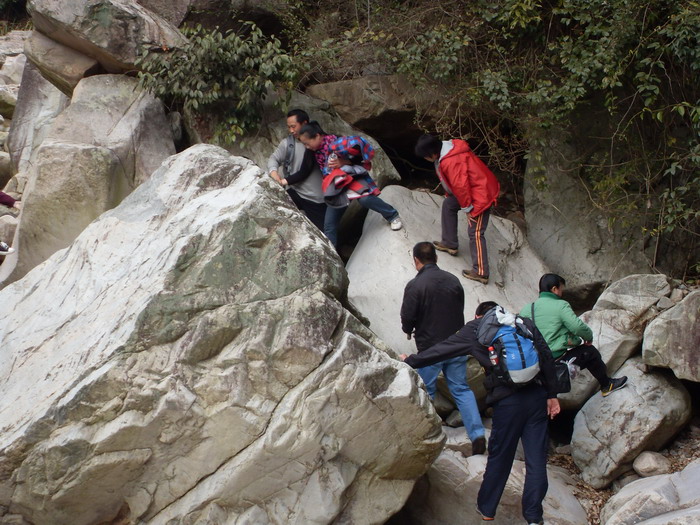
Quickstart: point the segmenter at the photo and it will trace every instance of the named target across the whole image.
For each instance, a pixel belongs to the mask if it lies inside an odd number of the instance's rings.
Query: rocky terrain
[[[395,357],[415,350],[400,329],[398,316],[404,285],[416,274],[410,255],[414,243],[438,237],[442,196],[401,186],[399,174],[373,137],[378,152],[373,171],[385,199],[400,211],[405,228],[394,233],[376,213],[347,212],[343,231],[362,231],[346,263],[260,167],[286,133],[284,114],[271,106],[255,136],[229,149],[197,142],[181,122],[131,76],[140,46],[177,46],[184,37],[178,28],[195,2],[119,1],[36,0],[28,2],[35,30],[11,33],[0,40],[2,86],[0,176],[5,192],[20,200],[18,209],[0,208],[0,237],[17,249],[0,263],[0,296],[7,312],[0,321],[1,374],[0,525],[213,523],[450,525],[477,519],[472,505],[485,467],[486,456],[470,456],[471,448],[445,387],[432,404],[418,376]],[[629,387],[603,399],[587,371],[561,399],[572,427],[556,421],[550,465],[550,488],[544,504],[546,524],[694,524],[700,515],[700,443],[699,396],[700,290],[650,269],[611,238],[599,244],[604,225],[583,221],[565,222],[547,212],[546,197],[533,191],[525,202],[527,233],[508,218],[494,217],[487,233],[493,278],[487,286],[464,280],[467,320],[479,302],[492,299],[515,311],[536,297],[538,276],[550,270],[565,274],[578,298],[610,373],[630,377]],[[400,85],[389,79],[367,79],[364,84],[320,85],[290,99],[336,134],[383,132],[371,123],[412,110],[400,101]],[[495,524],[518,521],[525,462],[518,457]],[[480,367],[471,362],[468,375],[489,427]],[[439,266],[459,276],[468,250],[455,257],[440,257]],[[552,163],[544,171],[563,183],[565,169]],[[562,245],[575,240],[580,249],[559,258]],[[363,107],[351,118],[348,99]]]

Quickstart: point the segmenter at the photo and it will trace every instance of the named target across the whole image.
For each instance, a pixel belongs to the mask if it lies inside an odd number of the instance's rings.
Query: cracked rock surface
[[[341,302],[348,278],[330,244],[290,205],[283,193],[252,163],[213,146],[198,145],[166,160],[153,176],[115,208],[96,219],[73,243],[0,292],[12,311],[0,319],[0,422],[0,507],[4,523],[85,525],[109,522],[118,517],[126,523],[291,524],[382,523],[402,506],[414,485],[440,451],[444,439],[438,419],[412,371],[377,348],[376,336],[349,314]]]

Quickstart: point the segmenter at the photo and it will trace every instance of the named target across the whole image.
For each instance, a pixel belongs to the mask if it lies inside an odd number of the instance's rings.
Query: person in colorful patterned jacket
[[[461,210],[467,213],[472,268],[463,270],[462,274],[465,278],[487,284],[489,279],[489,267],[485,231],[488,225],[491,208],[495,203],[500,191],[500,186],[495,176],[471,150],[464,140],[457,139],[442,141],[434,136],[427,134],[419,138],[415,147],[415,155],[434,163],[437,174],[446,193],[441,216],[442,240],[432,242],[438,250],[446,252],[453,256],[458,254],[458,212]]]
[[[338,246],[337,227],[350,201],[356,198],[363,207],[380,213],[394,231],[402,229],[402,224],[398,211],[379,197],[380,190],[369,174],[374,151],[372,147],[366,139],[357,136],[341,137],[325,133],[317,122],[312,121],[302,127],[299,133],[299,139],[307,149],[315,152],[316,161],[324,176],[323,185],[325,202],[328,206],[325,217],[324,232],[334,246]]]

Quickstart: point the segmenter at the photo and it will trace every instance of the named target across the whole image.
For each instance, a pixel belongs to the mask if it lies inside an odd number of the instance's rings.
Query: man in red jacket
[[[441,216],[442,240],[432,242],[438,250],[454,255],[458,254],[458,238],[457,233],[458,213],[461,209],[467,213],[471,255],[472,259],[472,268],[463,270],[462,275],[467,278],[487,285],[489,278],[489,270],[485,232],[489,219],[491,208],[495,203],[500,191],[500,186],[495,176],[471,150],[464,140],[457,139],[442,141],[434,136],[426,134],[419,138],[415,147],[416,155],[434,163],[437,174],[446,192],[446,197],[443,203]]]

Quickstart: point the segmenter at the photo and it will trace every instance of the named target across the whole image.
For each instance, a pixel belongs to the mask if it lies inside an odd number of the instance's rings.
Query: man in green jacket
[[[538,329],[544,337],[552,352],[554,358],[558,360],[564,359],[568,361],[575,357],[574,364],[583,369],[587,369],[596,379],[600,383],[602,396],[606,396],[626,385],[627,377],[611,378],[607,375],[607,370],[599,351],[592,344],[593,333],[590,327],[577,317],[568,302],[562,299],[565,283],[565,279],[555,274],[544,274],[540,280],[539,285],[540,294],[536,301],[527,305],[521,310],[520,315],[532,319]]]

